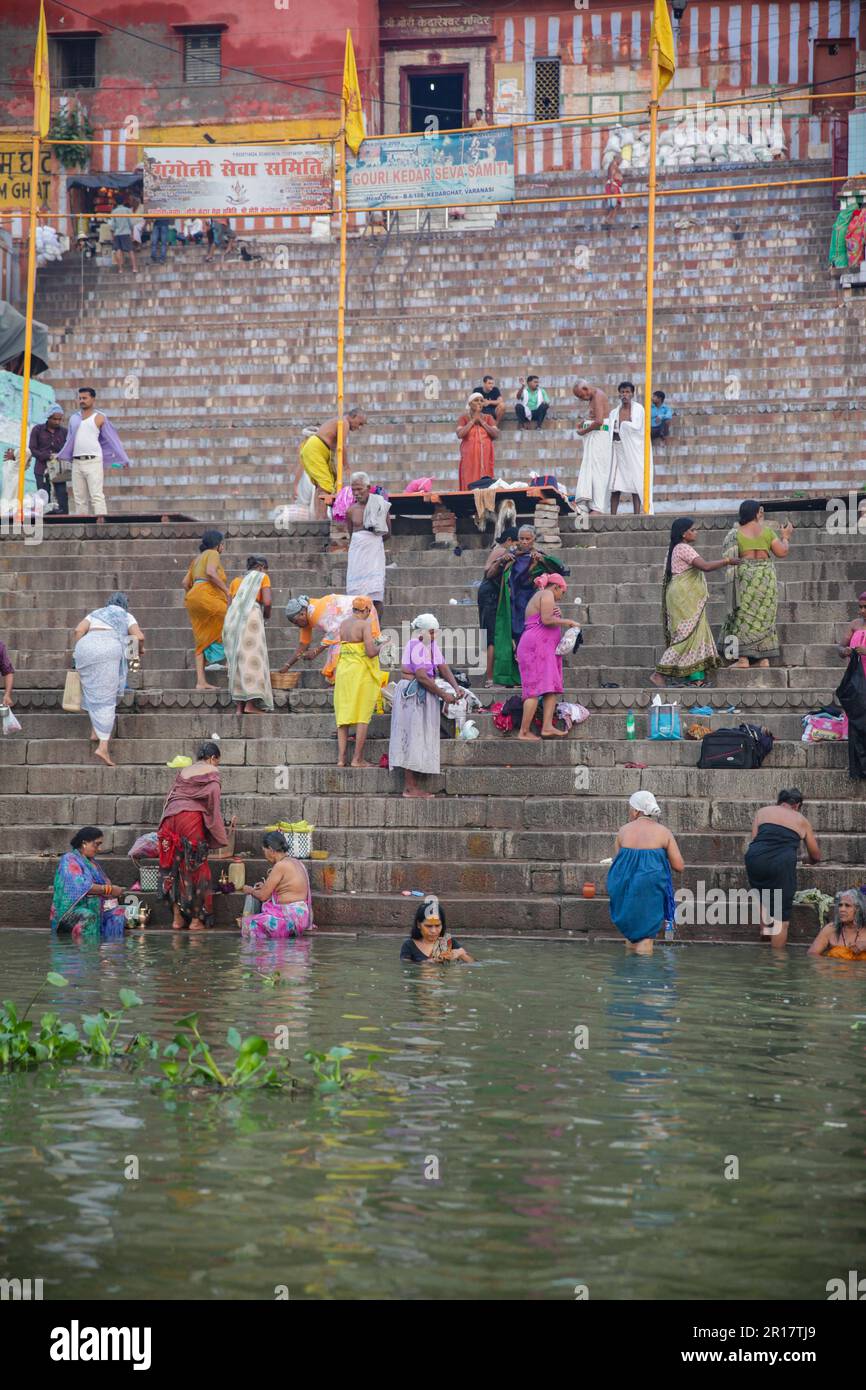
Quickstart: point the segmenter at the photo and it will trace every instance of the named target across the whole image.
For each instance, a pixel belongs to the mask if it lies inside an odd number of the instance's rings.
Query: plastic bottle
[[[634,712],[629,710],[626,717],[626,739],[632,741],[636,739],[636,726]]]
[[[664,929],[663,938],[665,942],[673,942],[676,934],[674,921],[666,919]]]

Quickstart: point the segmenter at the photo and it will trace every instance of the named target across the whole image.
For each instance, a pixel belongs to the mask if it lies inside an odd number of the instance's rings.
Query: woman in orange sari
[[[495,478],[495,463],[494,440],[499,437],[499,431],[492,416],[482,413],[486,402],[482,394],[477,392],[469,397],[467,404],[468,414],[460,415],[455,433],[460,441],[459,488],[462,492],[483,477]]]
[[[185,604],[192,626],[195,645],[196,690],[209,690],[217,688],[208,683],[205,676],[205,659],[219,662],[225,660],[221,642],[224,621],[230,596],[225,573],[219,560],[225,542],[221,532],[209,529],[204,534],[199,547],[200,554],[191,564],[184,578]],[[216,648],[206,658],[206,648]]]
[[[837,893],[834,900],[832,919],[819,932],[809,949],[808,954],[846,961],[866,961],[866,906],[861,892],[851,889]]]

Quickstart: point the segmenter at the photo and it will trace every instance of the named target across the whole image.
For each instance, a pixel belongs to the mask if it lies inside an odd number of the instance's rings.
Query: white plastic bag
[[[9,707],[3,705],[2,710],[2,731],[4,735],[7,735],[21,732],[21,725]]]

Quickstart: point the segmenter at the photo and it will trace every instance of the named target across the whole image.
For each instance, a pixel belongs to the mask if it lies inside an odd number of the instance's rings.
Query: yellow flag
[[[676,69],[676,63],[671,22],[666,0],[655,0],[655,5],[651,36],[651,43],[657,39],[659,48],[659,93],[663,92],[672,80]]]
[[[345,122],[346,142],[353,153],[357,154],[365,135],[360,89],[351,32],[347,29],[342,94],[345,105]]]
[[[44,5],[40,0],[40,14],[34,62],[33,80],[34,92],[34,129],[42,138],[47,135],[50,123],[50,88],[47,38]]]

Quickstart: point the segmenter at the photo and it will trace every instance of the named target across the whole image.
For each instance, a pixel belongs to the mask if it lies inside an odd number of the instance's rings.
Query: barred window
[[[201,30],[184,35],[184,82],[194,84],[219,83],[221,75],[221,30]]]
[[[538,60],[535,65],[535,105],[534,116],[536,120],[548,120],[557,119],[560,114],[560,73],[561,65],[559,59]]]
[[[59,87],[67,89],[93,89],[96,85],[96,38],[91,36],[63,36],[52,40],[55,56],[55,80]]]

